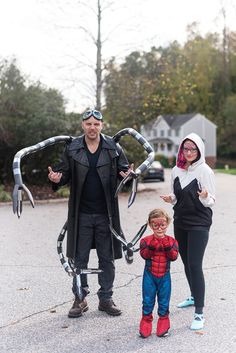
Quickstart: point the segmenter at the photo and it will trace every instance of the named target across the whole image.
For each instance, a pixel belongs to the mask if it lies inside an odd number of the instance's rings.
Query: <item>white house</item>
[[[203,115],[199,113],[191,113],[193,114],[171,115],[160,115],[152,121],[146,124],[141,126],[140,132],[148,141],[152,146],[156,154],[164,156],[171,160],[172,158],[176,156],[180,143],[185,136],[192,132],[197,133],[203,140],[205,144],[206,161],[213,169],[216,162],[216,132],[217,126]]]

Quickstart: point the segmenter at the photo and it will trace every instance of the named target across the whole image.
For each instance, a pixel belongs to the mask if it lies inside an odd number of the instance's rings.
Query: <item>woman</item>
[[[191,133],[184,138],[179,148],[176,165],[172,170],[172,179],[171,177],[172,193],[169,195],[160,195],[163,200],[174,205],[174,233],[179,245],[179,252],[184,265],[186,275],[191,292],[191,296],[182,302],[178,304],[179,309],[190,306],[195,306],[195,312],[193,321],[190,328],[194,330],[202,329],[204,325],[203,309],[204,305],[205,289],[205,282],[202,267],[203,257],[208,240],[210,227],[212,223],[212,208],[215,202],[215,180],[213,171],[205,162],[204,144],[201,138],[195,133]]]

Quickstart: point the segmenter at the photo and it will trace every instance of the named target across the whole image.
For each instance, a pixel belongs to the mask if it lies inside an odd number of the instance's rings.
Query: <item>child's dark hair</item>
[[[152,210],[149,214],[148,219],[148,223],[150,223],[151,219],[156,218],[166,218],[167,223],[169,224],[171,220],[170,216],[168,214],[164,209],[159,208]]]

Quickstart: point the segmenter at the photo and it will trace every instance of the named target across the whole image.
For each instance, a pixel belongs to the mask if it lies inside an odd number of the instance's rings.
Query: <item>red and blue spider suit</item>
[[[142,319],[140,323],[140,333],[142,337],[146,337],[150,335],[152,326],[153,315],[152,314],[155,304],[156,297],[157,295],[158,309],[158,313],[159,317],[157,325],[157,337],[165,336],[168,332],[170,326],[169,317],[169,304],[171,292],[170,261],[176,261],[178,254],[178,244],[176,240],[170,236],[165,235],[161,238],[159,238],[153,234],[141,239],[140,246],[140,254],[145,260],[145,264],[142,287],[143,300],[142,313]]]

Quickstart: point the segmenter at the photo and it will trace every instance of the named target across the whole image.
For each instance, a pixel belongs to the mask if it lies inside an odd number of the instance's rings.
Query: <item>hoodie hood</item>
[[[196,166],[205,162],[205,148],[204,143],[200,136],[195,133],[191,133],[185,137],[180,144],[179,148],[176,162],[176,166],[182,169],[184,169],[185,168],[186,160],[183,153],[182,146],[183,148],[183,144],[186,140],[190,140],[193,141],[196,145],[200,153],[200,155],[197,161],[193,163],[192,164],[193,169]]]

